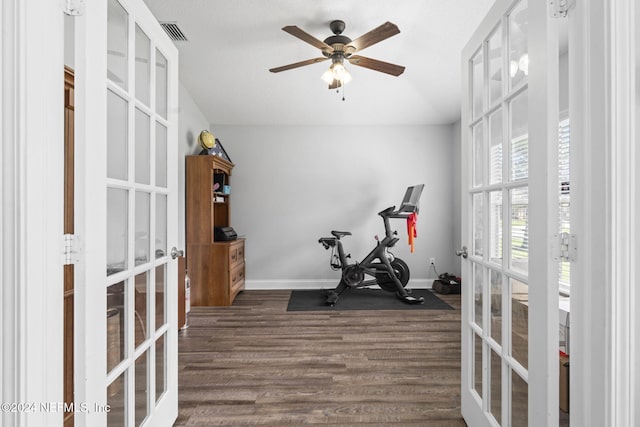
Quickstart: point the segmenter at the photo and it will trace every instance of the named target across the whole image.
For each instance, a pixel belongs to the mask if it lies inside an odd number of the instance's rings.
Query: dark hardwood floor
[[[370,425],[437,426],[465,426],[460,414],[460,296],[441,296],[454,310],[286,312],[290,291],[245,291],[238,296],[232,307],[193,307],[189,317],[189,328],[179,333],[179,416],[175,426],[256,425],[291,426],[314,424],[338,426]]]

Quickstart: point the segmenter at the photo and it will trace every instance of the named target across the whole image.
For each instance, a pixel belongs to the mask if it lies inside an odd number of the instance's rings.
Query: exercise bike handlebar
[[[378,213],[382,217],[384,225],[385,230],[385,234],[388,239],[392,239],[394,235],[394,232],[392,232],[389,221],[390,218],[399,219],[407,219],[412,212],[403,212],[399,210],[395,212],[395,206],[392,206]]]
[[[395,205],[387,208],[377,214],[383,217],[396,218],[402,218],[406,219],[413,213],[418,213],[419,209],[418,205],[412,204],[403,203],[403,204],[399,210],[395,211]]]

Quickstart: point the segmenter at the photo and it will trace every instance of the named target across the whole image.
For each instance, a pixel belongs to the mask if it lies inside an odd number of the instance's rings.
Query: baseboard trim
[[[316,289],[332,289],[336,287],[339,281],[332,279],[299,280],[284,279],[280,280],[245,280],[245,290],[303,290],[307,289],[311,290]],[[411,279],[408,285],[408,287],[415,289],[431,289],[433,284],[434,279]],[[378,288],[376,286],[371,288]]]

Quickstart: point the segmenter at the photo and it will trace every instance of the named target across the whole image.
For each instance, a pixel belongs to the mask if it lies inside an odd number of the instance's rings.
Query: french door
[[[98,426],[171,426],[177,415],[177,263],[171,255],[171,247],[177,243],[177,51],[142,0],[94,0],[86,3],[83,15],[76,18],[76,123],[78,195],[76,207],[83,239],[81,243],[86,262],[80,264],[80,279],[77,283],[75,401],[86,405],[75,410],[76,425]]]
[[[557,233],[557,176],[555,157],[557,153],[558,105],[558,63],[557,32],[546,1],[497,0],[463,51],[462,160],[462,246],[462,271],[468,285],[463,295],[462,316],[462,414],[469,426],[497,426],[558,425],[558,302],[557,263],[553,263],[549,249],[551,236]]]

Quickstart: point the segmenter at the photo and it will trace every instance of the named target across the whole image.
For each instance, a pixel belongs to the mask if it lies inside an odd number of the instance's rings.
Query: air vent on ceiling
[[[188,41],[188,40],[176,22],[160,22],[160,24],[172,40],[177,41]]]

